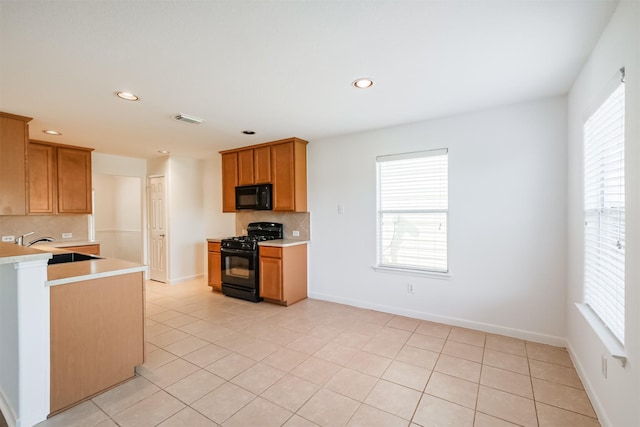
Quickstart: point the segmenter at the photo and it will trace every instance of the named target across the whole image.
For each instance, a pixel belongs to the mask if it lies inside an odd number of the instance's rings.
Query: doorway
[[[132,176],[124,176],[105,174],[94,174],[93,179],[94,203],[93,226],[95,237],[100,243],[100,253],[105,257],[121,259],[136,263],[143,264],[144,254],[143,241],[141,184],[143,178]]]

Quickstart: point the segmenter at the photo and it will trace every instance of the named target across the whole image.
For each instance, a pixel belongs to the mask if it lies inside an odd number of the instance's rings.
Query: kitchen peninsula
[[[33,425],[43,420],[50,414],[55,413],[113,386],[135,375],[134,367],[143,362],[144,342],[144,278],[145,266],[115,259],[97,258],[76,262],[47,265],[48,258],[66,251],[49,247],[28,248],[0,242],[0,343],[0,356],[5,362],[0,373],[0,408],[19,425]]]

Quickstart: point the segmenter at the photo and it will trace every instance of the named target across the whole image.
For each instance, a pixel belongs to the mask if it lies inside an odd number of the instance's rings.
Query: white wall
[[[310,296],[394,313],[466,326],[556,344],[565,344],[565,269],[566,99],[562,97],[336,138],[312,141],[308,146],[309,209],[312,213],[309,285]],[[375,272],[371,269],[376,259],[376,156],[439,148],[449,148],[450,203],[449,208],[449,253],[451,277],[446,280]],[[415,294],[407,293],[407,282],[414,283]],[[337,204],[344,204],[344,215],[338,215]]]
[[[569,349],[601,421],[604,426],[640,426],[640,319],[640,200],[640,133],[638,121],[640,114],[640,3],[636,1],[622,1],[584,68],[575,82],[568,99],[569,122],[568,177],[568,279],[567,316]],[[625,345],[628,361],[624,368],[614,361],[576,308],[575,303],[582,301],[583,282],[583,229],[582,128],[585,117],[600,97],[607,83],[621,66],[626,66],[626,184],[626,324]],[[601,360],[603,356],[607,358],[608,379],[601,374]]]
[[[204,165],[202,160],[177,157],[170,157],[168,162],[169,170],[167,185],[169,193],[167,197],[169,243],[169,283],[175,283],[200,277],[204,275],[204,254],[206,250],[205,235],[205,217],[203,199],[203,177]]]

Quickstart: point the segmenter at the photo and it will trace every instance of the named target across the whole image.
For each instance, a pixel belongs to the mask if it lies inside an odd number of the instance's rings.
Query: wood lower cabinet
[[[143,363],[144,353],[144,285],[143,272],[132,273],[53,286],[50,289],[51,348],[50,383],[50,413],[55,413],[135,376],[135,366]]]
[[[217,291],[221,291],[221,261],[220,242],[208,242],[208,284],[212,289]]]
[[[282,247],[260,246],[260,295],[265,301],[272,302],[287,306],[306,298],[307,294],[307,244]]]
[[[29,185],[28,210],[30,214],[92,214],[91,149],[76,147],[63,146],[41,141],[30,141],[28,152],[28,181]]]
[[[100,245],[98,244],[93,244],[89,245],[85,245],[73,246],[64,247],[63,249],[68,251],[81,253],[85,254],[96,255],[100,255]]]
[[[0,112],[0,215],[25,215],[27,204],[26,158],[28,142],[28,123],[32,118]]]

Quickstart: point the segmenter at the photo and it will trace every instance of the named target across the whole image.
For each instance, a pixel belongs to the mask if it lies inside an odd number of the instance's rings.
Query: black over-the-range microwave
[[[235,192],[236,210],[272,210],[272,184],[258,184],[260,185],[239,186],[235,188]]]

